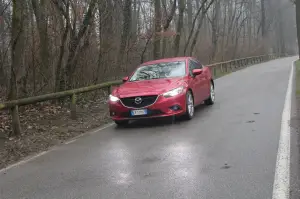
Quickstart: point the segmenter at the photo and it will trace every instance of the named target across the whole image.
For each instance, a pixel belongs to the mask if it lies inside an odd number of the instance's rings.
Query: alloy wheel
[[[188,112],[189,116],[193,117],[192,116],[194,115],[194,104],[193,97],[190,92],[189,94],[188,92],[187,103]]]
[[[211,101],[214,102],[215,100],[215,92],[214,87],[211,83],[210,88],[210,93]]]

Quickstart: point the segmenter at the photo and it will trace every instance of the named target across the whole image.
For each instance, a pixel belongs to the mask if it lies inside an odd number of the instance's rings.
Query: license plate
[[[139,110],[133,110],[131,111],[131,115],[134,116],[147,115],[147,110],[146,109],[143,109]]]

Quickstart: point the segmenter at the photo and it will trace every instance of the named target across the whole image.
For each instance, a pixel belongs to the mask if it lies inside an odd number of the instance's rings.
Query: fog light
[[[115,112],[111,112],[111,116],[115,116],[117,114]]]
[[[173,105],[175,106],[171,106],[170,109],[174,111],[177,111],[181,109],[181,107],[177,105]]]

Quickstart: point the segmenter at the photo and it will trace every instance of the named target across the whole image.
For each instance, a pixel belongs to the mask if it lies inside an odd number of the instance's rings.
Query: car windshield
[[[166,62],[155,64],[149,65],[145,65],[138,68],[132,76],[129,81],[139,81],[155,79],[170,78],[177,77],[181,77],[185,75],[186,73],[186,68],[185,61],[178,61],[176,62]]]

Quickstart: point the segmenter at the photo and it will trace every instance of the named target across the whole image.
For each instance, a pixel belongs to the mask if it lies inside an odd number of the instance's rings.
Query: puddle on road
[[[223,169],[228,169],[232,167],[227,164],[223,164],[225,165],[220,168]]]
[[[152,157],[147,157],[142,160],[143,165],[144,164],[147,164],[157,162],[161,160],[160,158],[154,156]]]

